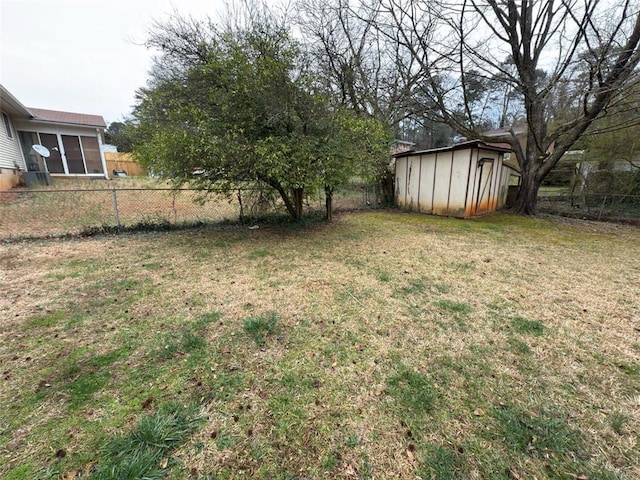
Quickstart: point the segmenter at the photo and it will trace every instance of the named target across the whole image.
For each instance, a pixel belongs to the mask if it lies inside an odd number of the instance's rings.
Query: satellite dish
[[[37,153],[42,156],[42,157],[47,158],[51,155],[49,149],[44,146],[39,144],[34,144],[36,145],[32,145],[32,149]]]

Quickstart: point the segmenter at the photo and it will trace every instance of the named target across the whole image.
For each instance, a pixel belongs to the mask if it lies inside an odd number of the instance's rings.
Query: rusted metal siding
[[[476,185],[478,173],[478,149],[472,148],[467,151],[469,158],[469,162],[467,180],[467,185],[465,205],[465,210],[463,218],[466,218],[474,215],[475,211],[476,196],[477,192]]]
[[[500,188],[500,194],[498,208],[503,208],[507,204],[507,200],[509,192],[509,187],[512,175],[513,176],[517,177],[521,174],[514,169],[509,166],[503,162],[503,166],[501,183]]]
[[[489,213],[498,209],[501,189],[502,169],[503,153],[481,149],[475,149],[474,153],[475,161],[475,167],[470,182],[472,186],[471,204],[466,211],[467,216],[478,215]]]
[[[419,188],[420,188],[419,202],[420,212],[425,213],[433,213],[433,195],[435,175],[435,157],[434,153],[429,155],[421,155],[421,171]]]
[[[406,200],[408,209],[414,211],[419,211],[420,179],[421,157],[417,156],[408,157],[407,184],[407,191]]]
[[[449,190],[451,170],[453,159],[453,152],[440,152],[435,154],[435,169],[433,193],[433,200],[432,213],[438,215],[448,215],[448,210]]]
[[[407,204],[406,200],[407,186],[407,177],[408,161],[408,157],[400,157],[396,159],[396,190],[395,194],[396,198],[396,203],[399,207],[406,208]]]
[[[468,190],[470,156],[468,150],[458,150],[452,152],[453,154],[449,184],[449,195],[446,215],[458,217],[466,217],[466,205]]]
[[[412,211],[464,218],[489,213],[505,205],[511,169],[503,165],[503,152],[477,147],[442,149],[432,152],[428,151],[408,154],[396,159],[396,199],[398,206]]]

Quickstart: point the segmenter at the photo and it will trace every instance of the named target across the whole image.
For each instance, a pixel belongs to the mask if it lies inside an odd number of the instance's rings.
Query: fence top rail
[[[171,191],[175,192],[186,191],[194,191],[204,193],[230,193],[227,190],[217,189],[204,190],[195,188],[135,188],[99,188],[97,189],[56,189],[22,190],[0,190],[0,194],[26,194],[49,193],[65,193],[88,192],[139,191]],[[256,189],[241,188],[240,191],[252,191]],[[233,190],[237,192],[238,188]]]
[[[635,198],[639,198],[640,200],[640,195],[632,194],[617,194],[609,193],[593,192],[589,192],[591,193],[574,194],[573,197],[579,197],[583,196],[587,197],[592,196],[605,197],[612,197]],[[560,199],[569,197],[572,195],[568,192],[565,192],[557,194],[541,194],[537,197],[540,199]]]

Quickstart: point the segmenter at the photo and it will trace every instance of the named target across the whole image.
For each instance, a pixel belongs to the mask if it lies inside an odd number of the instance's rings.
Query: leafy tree
[[[410,72],[397,66],[412,61],[411,56],[401,51],[372,25],[377,13],[365,3],[349,0],[294,0],[295,14],[293,20],[304,37],[311,61],[310,66],[324,91],[331,96],[333,102],[356,113],[361,117],[375,119],[393,130],[396,139],[412,141],[416,143],[430,143],[444,131],[438,125],[425,121],[424,110],[426,104],[416,102],[414,98],[416,87],[424,76],[418,69]],[[376,163],[376,175],[378,186],[386,202],[393,203],[393,176],[386,156]]]
[[[581,172],[584,177],[579,178],[579,184],[584,187],[582,193],[594,193],[600,195],[640,195],[640,126],[638,122],[640,115],[640,85],[635,84],[618,92],[608,107],[608,115],[596,120],[573,148],[583,151],[582,159],[583,165]]]
[[[111,122],[105,131],[105,139],[107,143],[115,145],[120,152],[131,152],[133,147],[132,142],[133,140],[131,130],[131,125],[127,122]]]
[[[608,115],[603,116],[595,121],[576,144],[576,148],[586,150],[588,159],[598,164],[600,168],[612,168],[617,164],[625,164],[631,170],[640,169],[640,84],[632,84],[627,88],[620,90],[607,108]]]
[[[322,186],[328,194],[328,209],[333,189],[357,172],[356,166],[362,166],[364,152],[380,155],[381,149],[357,151],[355,146],[383,144],[386,140],[382,128],[361,129],[364,120],[351,111],[333,106],[309,71],[307,59],[299,43],[293,40],[286,29],[263,18],[239,29],[222,29],[212,23],[177,17],[164,24],[156,24],[147,45],[160,51],[147,86],[139,90],[134,115],[137,125],[135,155],[153,171],[180,184],[188,181],[205,191],[215,188],[230,191],[247,182],[262,182],[277,191],[291,217],[297,220],[302,214],[305,191]],[[360,142],[354,142],[356,131]],[[204,172],[195,177],[193,171]]]
[[[316,162],[319,177],[325,193],[327,219],[332,220],[332,204],[333,194],[336,187],[348,183],[351,178],[355,177],[380,182],[385,178],[389,163],[389,149],[388,132],[383,124],[371,117],[360,115],[356,115],[350,110],[340,108],[331,118],[328,130],[328,134],[322,144],[316,146]]]

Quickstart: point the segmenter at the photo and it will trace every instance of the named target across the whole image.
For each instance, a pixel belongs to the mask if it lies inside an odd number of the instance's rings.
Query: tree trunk
[[[280,195],[282,199],[289,214],[294,221],[298,221],[301,217],[302,207],[302,188],[300,188],[300,201],[298,204],[298,200],[295,196],[296,190],[295,188],[293,192],[294,194],[294,200],[293,203],[287,192],[280,183],[274,180],[267,178],[261,177],[262,181],[263,181],[276,190]]]
[[[244,224],[244,212],[242,199],[241,190],[242,189],[238,189],[237,194],[240,210],[239,216],[239,220],[240,224]]]
[[[334,188],[327,185],[325,187],[325,200],[326,214],[326,218],[328,222],[332,222],[332,202],[333,192]]]
[[[535,215],[536,213],[538,191],[540,186],[541,182],[535,172],[530,171],[528,172],[522,172],[522,182],[516,198],[513,210],[514,213],[524,215]]]
[[[384,177],[380,179],[379,184],[380,189],[382,198],[382,204],[385,206],[395,206],[395,185],[394,187],[395,180],[393,172],[388,171]]]
[[[295,220],[297,221],[301,220],[303,208],[304,190],[302,187],[297,187],[292,189],[293,196],[295,207]]]

